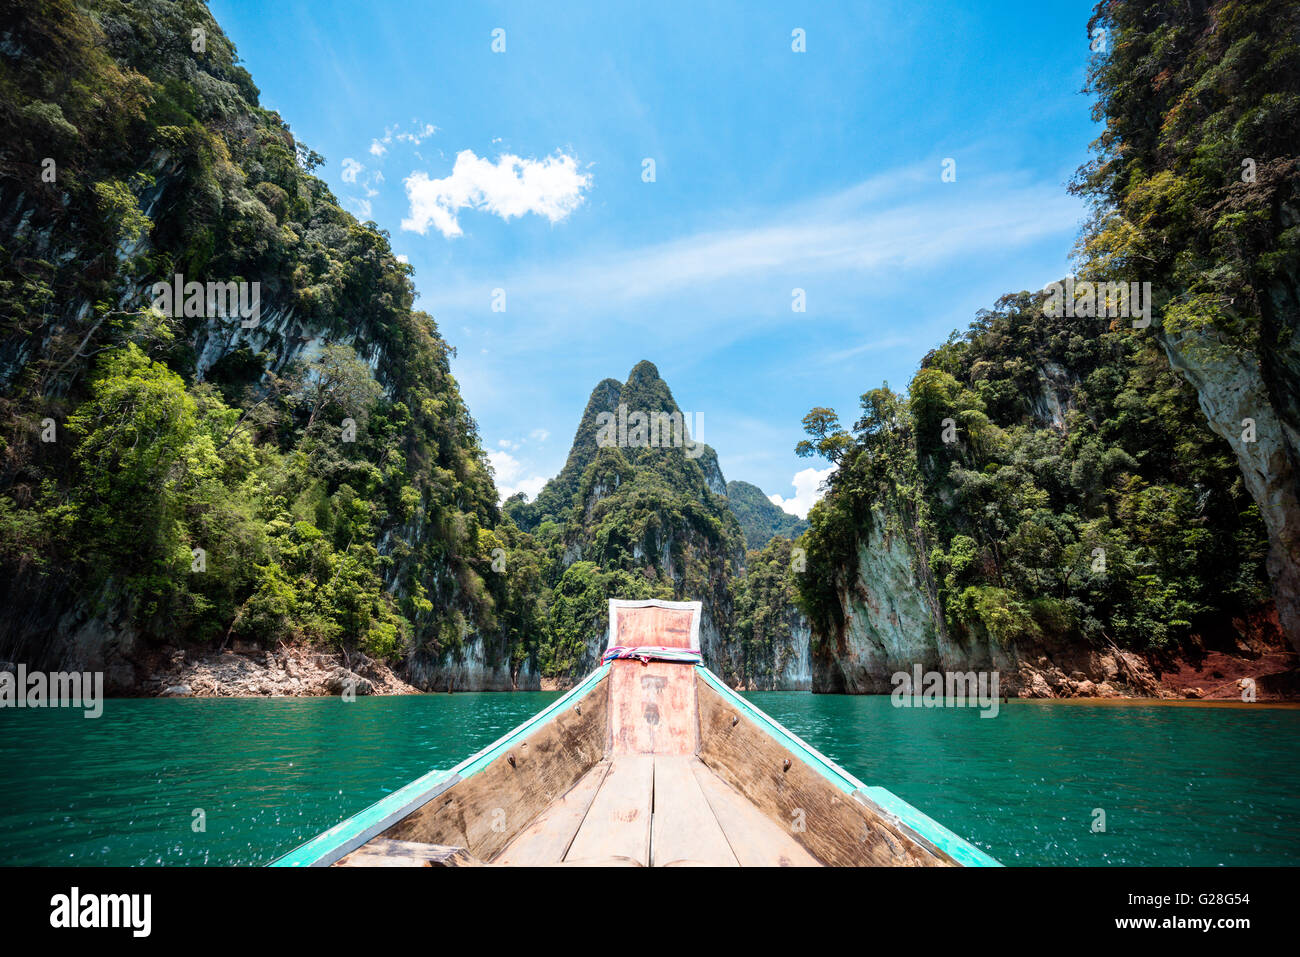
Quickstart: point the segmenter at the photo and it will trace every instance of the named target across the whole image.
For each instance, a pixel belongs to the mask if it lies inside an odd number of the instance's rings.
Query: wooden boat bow
[[[550,706],[451,771],[429,773],[274,862],[275,866],[475,866],[871,866],[997,866],[992,858],[883,788],[866,786],[733,691],[703,665],[699,652],[700,602],[610,600],[609,644],[600,668]]]

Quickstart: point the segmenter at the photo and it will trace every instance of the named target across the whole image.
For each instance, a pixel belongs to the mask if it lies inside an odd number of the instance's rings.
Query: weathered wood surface
[[[524,740],[477,773],[461,781],[380,835],[388,839],[465,847],[480,860],[491,860],[510,840],[564,794],[605,755],[608,730],[608,678],[602,679],[577,705],[560,712]]]
[[[611,704],[611,754],[615,756],[636,754],[688,755],[696,753],[698,739],[698,727],[696,705],[696,681],[693,667],[679,663],[653,661],[645,664],[634,660],[617,660],[612,663],[609,676]]]
[[[570,862],[603,860],[614,857],[625,857],[648,867],[651,835],[654,765],[654,757],[641,755],[624,755],[614,760],[565,858]]]
[[[619,608],[614,611],[617,616],[616,640],[618,645],[627,647],[644,646],[657,646],[673,648],[690,648],[693,610],[688,609],[646,608]]]
[[[700,679],[697,688],[701,741],[699,756],[706,766],[751,802],[765,816],[784,825],[798,843],[824,864],[835,866],[890,866],[940,865],[952,863],[914,841],[870,809],[835,787],[814,769],[786,749]]]
[[[689,864],[712,866],[739,866],[736,856],[696,778],[694,767],[700,762],[693,756],[655,756],[651,865],[656,866],[677,866]]]
[[[717,777],[694,756],[631,756],[597,764],[576,786],[518,835],[491,863],[500,866],[550,866],[559,864],[589,866],[817,866],[818,862],[784,830]],[[623,769],[611,778],[611,767]],[[647,821],[649,854],[645,854]],[[601,797],[607,786],[613,790]]]
[[[491,862],[495,865],[518,866],[539,866],[556,864],[563,861],[605,778],[610,766],[609,762],[603,760],[593,768],[566,794],[550,806],[509,843]]]
[[[565,860],[553,866],[584,867],[640,867],[644,866],[641,862],[627,857],[617,856],[600,859]]]
[[[450,867],[481,866],[483,862],[474,857],[463,847],[456,847],[376,838],[342,858],[334,866],[409,867]]]
[[[692,769],[702,793],[708,801],[738,863],[741,867],[814,867],[822,864],[797,842],[787,828],[766,816],[755,806],[697,760]]]

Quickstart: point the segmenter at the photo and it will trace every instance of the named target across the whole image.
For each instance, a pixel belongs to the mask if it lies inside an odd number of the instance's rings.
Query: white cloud
[[[358,199],[354,198],[350,200],[354,205],[354,209],[357,216],[364,221],[370,218],[372,214],[372,203],[367,199]]]
[[[403,141],[418,146],[421,142],[434,134],[438,130],[434,125],[425,123],[424,126],[413,133],[398,133],[396,137],[399,141]]]
[[[531,438],[538,442],[544,442],[549,438],[550,434],[548,430],[539,428],[534,430],[529,434]]]
[[[413,172],[405,181],[411,214],[401,223],[402,229],[424,233],[431,224],[449,239],[463,234],[456,215],[461,208],[480,209],[506,220],[532,213],[545,217],[553,223],[562,221],[580,205],[591,181],[590,175],[580,172],[575,157],[559,153],[541,160],[521,158],[511,154],[502,154],[495,163],[479,157],[471,150],[463,150],[457,156],[451,175],[440,179],[432,179],[422,171]]]
[[[524,466],[506,451],[495,450],[487,454],[494,473],[501,502],[519,492],[523,492],[530,500],[535,497],[548,480],[543,476],[524,476]]]
[[[424,140],[435,134],[438,128],[432,124],[426,123],[421,125],[418,120],[413,119],[412,123],[415,128],[413,132],[398,132],[401,123],[385,128],[384,135],[373,139],[369,147],[370,154],[376,157],[384,157],[389,147],[395,140],[417,146]]]
[[[342,180],[346,183],[356,183],[358,176],[364,169],[363,165],[354,159],[349,157],[342,160]]]
[[[405,264],[409,264],[409,257],[405,254],[397,254],[395,258],[400,262]]]
[[[769,500],[787,513],[806,519],[809,510],[824,494],[820,489],[821,484],[836,470],[836,465],[831,465],[821,470],[809,468],[797,472],[792,478],[791,483],[795,490],[795,495],[788,499],[776,494],[769,495]]]

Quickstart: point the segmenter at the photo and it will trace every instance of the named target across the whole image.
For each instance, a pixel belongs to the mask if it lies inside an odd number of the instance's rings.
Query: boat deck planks
[[[649,865],[654,771],[654,757],[646,755],[623,755],[614,759],[565,857],[565,862],[598,861],[620,857],[628,858],[644,867]]]
[[[491,863],[506,866],[538,866],[562,863],[610,768],[609,761],[601,761],[566,794],[548,808],[505,847]]]
[[[743,867],[815,867],[822,866],[788,831],[766,816],[752,803],[716,776],[701,762],[695,760],[692,767],[698,786],[709,804],[739,865]]]
[[[670,866],[683,863],[734,867],[739,865],[713,809],[699,786],[693,768],[699,761],[693,756],[655,756],[652,837],[652,866]]]

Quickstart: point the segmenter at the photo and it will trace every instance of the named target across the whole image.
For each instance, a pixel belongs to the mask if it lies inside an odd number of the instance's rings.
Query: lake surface
[[[975,709],[895,709],[886,696],[856,697],[767,692],[746,697],[868,784],[884,786],[1009,865],[1270,865],[1300,863],[1300,710],[1259,707],[1244,709],[1010,701],[994,719],[981,719]],[[556,699],[556,693],[465,694],[356,699],[123,699],[106,701],[102,718],[87,719],[74,709],[0,709],[0,865],[264,864],[432,768],[449,768]],[[1093,832],[1094,808],[1105,811],[1105,832]],[[206,830],[193,830],[199,808]]]

